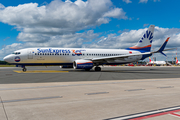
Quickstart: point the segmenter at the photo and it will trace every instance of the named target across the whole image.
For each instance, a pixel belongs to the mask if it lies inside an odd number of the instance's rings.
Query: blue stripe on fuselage
[[[146,52],[150,52],[151,48],[152,47],[149,47],[145,48],[136,49],[130,48],[126,48],[126,50],[131,50],[140,51],[141,53]]]

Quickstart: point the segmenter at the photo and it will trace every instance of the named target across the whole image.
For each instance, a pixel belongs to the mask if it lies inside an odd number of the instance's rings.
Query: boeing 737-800
[[[97,49],[75,48],[30,48],[18,50],[9,55],[5,57],[4,56],[4,61],[23,68],[23,71],[27,71],[26,70],[25,66],[32,66],[37,65],[37,66],[41,65],[45,66],[52,65],[66,65],[71,66],[75,69],[82,69],[89,70],[95,67],[95,71],[101,71],[101,67],[98,66],[103,65],[116,65],[129,63],[138,61],[139,60],[143,60],[148,57],[152,55],[152,53],[157,53],[159,52],[165,55],[163,52],[166,45],[169,39],[168,37],[166,41],[165,41],[158,51],[152,52],[151,51],[151,46],[153,38],[154,29],[155,25],[150,25],[148,29],[142,37],[135,46],[124,49]]]
[[[151,64],[160,65],[165,65],[169,63],[165,61],[152,61],[150,57],[149,58],[149,62],[146,64],[150,64],[153,65]]]
[[[177,58],[176,56],[176,64],[179,65],[180,63],[180,62]]]

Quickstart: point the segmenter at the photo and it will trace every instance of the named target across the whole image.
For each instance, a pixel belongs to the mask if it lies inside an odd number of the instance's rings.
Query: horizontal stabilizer
[[[163,54],[165,56],[167,55],[162,52],[159,53]]]
[[[166,49],[162,51],[167,51],[176,49],[178,48],[169,48],[171,49]]]
[[[158,53],[159,52],[165,56],[167,55],[163,53],[164,50],[166,46],[168,41],[170,38],[171,37],[168,37],[161,47],[160,47],[158,51],[157,51],[153,53]]]

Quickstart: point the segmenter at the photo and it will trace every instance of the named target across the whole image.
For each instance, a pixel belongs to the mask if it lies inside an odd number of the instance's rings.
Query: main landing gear
[[[95,71],[101,71],[101,67],[96,66],[95,69]]]

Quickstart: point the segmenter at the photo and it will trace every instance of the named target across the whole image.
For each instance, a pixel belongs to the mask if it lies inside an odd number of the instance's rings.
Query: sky
[[[171,37],[166,48],[177,48],[176,50],[164,52],[168,55],[166,57],[160,54],[155,54],[156,60],[171,60],[177,55],[180,60],[180,50],[178,47],[180,46],[180,11],[179,7],[180,1],[178,0],[107,0],[22,0],[6,0],[0,2],[0,61],[7,55],[18,49],[40,47],[48,47],[71,48],[94,48],[117,49],[124,49],[135,45],[139,40],[147,29],[151,24],[155,25],[155,31],[152,46],[152,50],[157,50],[163,43],[167,37]]]

